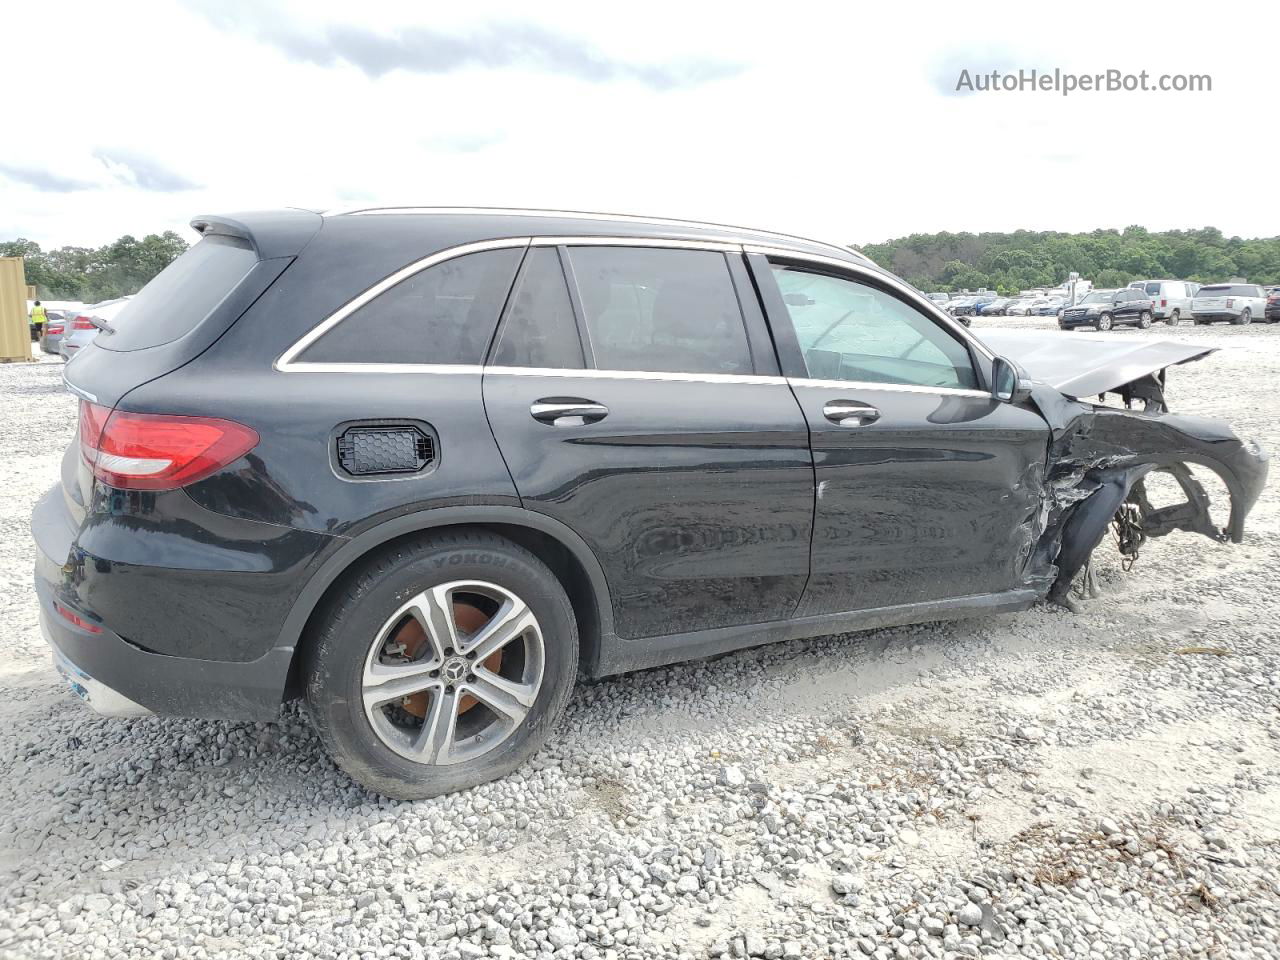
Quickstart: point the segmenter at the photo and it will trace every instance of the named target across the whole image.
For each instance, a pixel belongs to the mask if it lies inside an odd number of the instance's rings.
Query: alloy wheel
[[[387,619],[371,644],[364,665],[361,690],[365,715],[381,742],[404,758],[423,764],[442,765],[468,761],[494,750],[518,729],[537,698],[542,682],[545,658],[542,630],[529,605],[510,590],[486,581],[454,581],[419,592]]]

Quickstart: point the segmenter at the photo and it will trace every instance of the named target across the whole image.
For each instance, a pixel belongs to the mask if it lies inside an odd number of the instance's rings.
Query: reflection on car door
[[[487,414],[524,506],[560,520],[578,533],[602,562],[612,595],[616,633],[624,638],[643,638],[788,618],[796,611],[808,574],[814,488],[806,422],[773,357],[766,328],[740,255],[728,258],[722,249],[667,249],[594,244],[532,248],[526,259],[485,371],[483,388]]]
[[[967,340],[892,288],[858,271],[751,255],[750,260],[783,365],[811,431],[817,485],[812,570],[799,615],[815,615],[998,593],[1018,587],[1032,544],[1028,529],[1040,506],[1040,483],[1048,446],[1048,424],[1034,411],[992,400]]]

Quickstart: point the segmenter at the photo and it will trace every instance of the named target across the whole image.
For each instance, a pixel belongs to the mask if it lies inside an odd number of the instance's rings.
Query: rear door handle
[[[842,427],[857,427],[872,423],[879,419],[881,415],[877,408],[860,402],[841,400],[834,400],[826,403],[823,408],[823,414],[830,421]]]
[[[605,418],[610,412],[605,405],[581,398],[551,397],[535,401],[530,408],[531,415],[536,421],[555,426],[579,426],[597,422]]]

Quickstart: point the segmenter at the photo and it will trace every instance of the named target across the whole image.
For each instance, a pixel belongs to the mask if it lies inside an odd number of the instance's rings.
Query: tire
[[[574,613],[564,589],[546,565],[530,552],[494,534],[476,531],[433,534],[396,544],[368,561],[324,608],[318,630],[309,638],[303,663],[307,707],[320,737],[336,764],[356,781],[375,792],[401,800],[421,799],[461,790],[502,777],[519,767],[545,742],[567,704],[578,668],[578,636]],[[522,629],[488,652],[451,647],[449,622],[467,645],[491,635],[486,629],[501,622],[524,624]],[[406,695],[375,703],[398,678]],[[428,726],[440,736],[425,737]]]
[[[1099,331],[1108,331],[1112,329],[1113,325],[1113,316],[1109,313],[1104,313],[1099,316],[1095,327]]]
[[[1232,322],[1236,325],[1249,325],[1251,322],[1251,309],[1246,306],[1241,312]]]
[[[1175,327],[1179,325],[1180,321],[1180,310],[1175,309],[1167,319],[1166,321],[1168,326]]]
[[[1152,325],[1152,314],[1148,311],[1142,311],[1139,316],[1137,324],[1140,329],[1149,329]]]

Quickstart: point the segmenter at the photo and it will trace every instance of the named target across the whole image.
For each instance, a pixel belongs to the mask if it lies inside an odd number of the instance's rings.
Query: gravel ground
[[[1280,602],[1273,590],[1280,497],[1274,482],[1252,515],[1246,542],[1233,548],[1181,533],[1150,545],[1131,572],[1101,562],[1102,596],[1079,615],[1043,606],[1024,613],[796,642],[580,686],[558,734],[522,773],[459,795],[415,803],[387,802],[351,784],[327,760],[303,716],[290,706],[274,724],[96,718],[57,683],[37,627],[27,520],[33,501],[53,480],[73,423],[73,402],[59,387],[60,363],[0,367],[0,454],[6,463],[0,601],[0,955],[7,957],[735,957],[1280,957],[1280,669],[1275,658]],[[1228,418],[1274,450],[1280,447],[1280,326],[1179,328],[1178,337],[1222,345],[1220,354],[1170,372],[1174,409]],[[975,326],[1052,327],[1052,319],[977,320]],[[1167,337],[1162,327],[1115,337]]]

